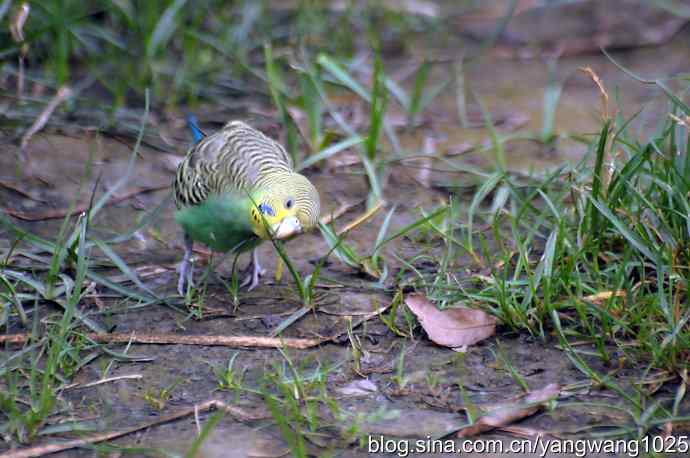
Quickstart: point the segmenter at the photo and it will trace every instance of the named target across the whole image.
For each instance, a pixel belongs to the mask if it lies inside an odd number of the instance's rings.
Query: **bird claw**
[[[182,296],[186,295],[185,283],[187,288],[194,287],[193,276],[192,251],[193,241],[185,234],[185,251],[183,259],[179,265],[178,269],[179,273],[177,288],[178,293]]]
[[[243,287],[248,286],[247,291],[250,291],[254,289],[258,286],[260,282],[260,278],[266,274],[266,270],[262,268],[259,262],[257,253],[254,250],[252,254],[252,259],[250,263],[247,267],[245,271],[247,273],[243,281],[240,286]]]
[[[254,268],[250,265],[252,271],[247,273],[243,281],[240,286],[243,287],[247,287],[247,291],[250,291],[256,288],[260,283],[260,278],[266,274],[266,270],[261,268],[258,269]]]
[[[193,274],[193,266],[191,262],[183,260],[180,264],[178,269],[179,273],[178,283],[177,288],[178,293],[182,296],[186,295],[185,284],[187,288],[194,287]]]

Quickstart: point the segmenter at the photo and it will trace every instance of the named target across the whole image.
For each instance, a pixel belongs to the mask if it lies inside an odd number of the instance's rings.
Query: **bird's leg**
[[[248,291],[252,290],[258,286],[260,277],[264,275],[266,271],[261,266],[259,260],[258,253],[257,249],[252,249],[252,259],[246,270],[247,274],[241,286],[243,287],[248,285]]]
[[[184,255],[179,267],[178,292],[181,296],[185,296],[186,291],[185,284],[186,282],[187,287],[193,286],[193,267],[191,261],[193,246],[193,240],[188,234],[184,234]]]

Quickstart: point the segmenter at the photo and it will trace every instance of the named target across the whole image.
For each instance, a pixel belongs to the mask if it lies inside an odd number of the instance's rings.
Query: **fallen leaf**
[[[474,344],[495,334],[496,318],[480,310],[463,307],[440,310],[423,295],[419,294],[414,294],[407,296],[405,303],[417,318],[431,340],[440,345],[455,348]]]
[[[538,390],[530,392],[523,397],[499,403],[482,406],[479,407],[485,414],[478,419],[475,423],[458,431],[458,437],[471,437],[496,428],[504,427],[524,418],[532,415],[541,409],[544,404],[558,396],[561,388],[558,384],[552,383]]]
[[[616,297],[625,298],[626,296],[626,292],[621,290],[617,290],[615,291],[604,291],[594,294],[586,296],[582,298],[584,301],[591,302],[597,305],[600,305],[614,296]]]

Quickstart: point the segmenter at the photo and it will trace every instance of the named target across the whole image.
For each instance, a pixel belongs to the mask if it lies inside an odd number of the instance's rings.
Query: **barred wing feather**
[[[231,121],[221,130],[204,138],[190,150],[178,168],[174,188],[177,208],[203,203],[210,195],[238,191],[249,191],[261,186],[266,181],[270,181],[270,174],[277,172],[289,172],[293,170],[290,157],[282,146],[259,131],[240,121]]]

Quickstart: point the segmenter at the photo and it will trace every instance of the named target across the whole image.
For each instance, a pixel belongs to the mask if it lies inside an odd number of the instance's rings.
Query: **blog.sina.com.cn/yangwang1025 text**
[[[582,457],[600,453],[629,456],[633,458],[651,453],[676,453],[685,454],[690,452],[690,436],[646,436],[640,439],[549,439],[539,436],[533,439],[481,439],[473,440],[433,439],[429,436],[425,439],[393,439],[382,436],[368,436],[368,452],[394,455],[404,458],[411,454],[424,453],[451,454],[533,454],[542,458],[551,455],[567,454],[571,456]]]

